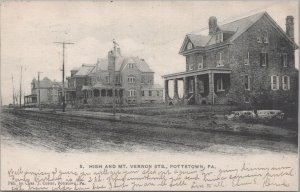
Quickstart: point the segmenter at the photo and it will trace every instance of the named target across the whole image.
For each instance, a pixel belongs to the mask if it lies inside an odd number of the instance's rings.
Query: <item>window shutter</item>
[[[288,89],[290,89],[290,77],[289,76],[287,77]]]
[[[263,60],[263,53],[260,53],[260,66],[262,66]]]
[[[267,52],[265,56],[266,58],[266,66],[268,67],[269,66],[268,59],[268,54]]]
[[[240,81],[243,89],[245,90],[245,83],[244,78],[245,80],[245,75],[241,75],[240,78],[241,76],[241,81]]]
[[[287,63],[286,64],[288,68],[289,66],[289,58],[287,53],[286,57],[286,61]]]
[[[280,54],[281,61],[280,59],[282,67],[284,67],[284,58],[283,54]]]

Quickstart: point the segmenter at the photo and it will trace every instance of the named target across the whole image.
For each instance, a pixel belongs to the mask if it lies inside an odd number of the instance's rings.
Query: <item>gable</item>
[[[250,21],[248,21],[248,26],[244,26],[243,30],[237,30],[237,32],[228,40],[231,41],[231,42],[235,40],[243,34],[251,29],[255,28],[256,26],[258,30],[261,28],[257,27],[257,25],[258,23],[263,22],[268,22],[272,28],[273,29],[277,32],[279,36],[283,37],[286,41],[296,49],[297,48],[298,48],[297,44],[287,36],[287,35],[284,31],[270,16],[267,12],[264,12],[261,16],[258,13],[254,18],[254,15]]]
[[[182,52],[188,50],[187,47],[188,44],[192,44],[193,48],[194,46],[188,36],[189,35],[186,35],[181,47],[180,52]]]

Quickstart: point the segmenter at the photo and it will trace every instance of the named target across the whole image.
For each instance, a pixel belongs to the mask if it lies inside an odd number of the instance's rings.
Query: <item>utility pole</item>
[[[12,93],[13,99],[13,105],[15,108],[15,98],[14,85],[13,75],[12,74],[12,79],[13,91],[13,95]]]
[[[116,61],[117,53],[116,55],[117,50],[117,46],[118,46],[117,42],[113,39],[114,48],[112,49],[114,49],[113,52],[113,59],[114,59],[113,63],[112,78],[112,82],[113,86],[112,84],[113,96],[113,115],[115,115],[116,111],[116,106],[115,91],[115,71]]]
[[[19,104],[20,108],[22,107],[21,103],[22,93],[22,70],[23,66],[21,66],[21,71],[20,84],[20,100]]]
[[[41,106],[40,97],[40,73],[41,73],[43,72],[38,72],[38,100],[39,110],[41,110]]]
[[[62,107],[64,113],[65,111],[65,95],[64,86],[65,70],[65,57],[64,59],[65,55],[65,45],[69,44],[73,44],[75,43],[65,42],[53,42],[57,44],[62,44],[63,48],[63,56],[62,71],[62,98],[63,105]]]

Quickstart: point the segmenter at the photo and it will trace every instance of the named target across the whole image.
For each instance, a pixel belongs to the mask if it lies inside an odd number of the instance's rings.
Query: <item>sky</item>
[[[19,92],[20,82],[21,66],[23,66],[22,88],[25,95],[30,94],[30,83],[33,78],[37,78],[38,72],[42,72],[40,78],[48,77],[52,80],[62,81],[62,46],[53,42],[65,41],[75,43],[67,46],[65,54],[66,76],[70,76],[70,70],[83,64],[95,64],[98,58],[104,58],[113,47],[112,40],[116,39],[124,56],[137,56],[144,59],[155,72],[155,83],[163,85],[162,75],[185,70],[185,58],[178,53],[186,33],[207,34],[208,20],[209,16],[216,16],[219,24],[225,23],[260,12],[265,11],[285,30],[285,19],[287,15],[293,15],[295,19],[295,41],[299,42],[298,31],[298,1],[293,1],[67,1],[6,1],[1,3],[1,82],[2,104],[8,104],[12,102],[12,91],[13,87],[12,76],[14,77],[14,88]],[[298,49],[296,55],[296,64],[298,68]]]

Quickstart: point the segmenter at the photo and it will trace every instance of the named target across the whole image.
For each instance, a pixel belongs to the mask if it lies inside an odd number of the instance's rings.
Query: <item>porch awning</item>
[[[25,97],[37,97],[37,95],[36,94],[33,94],[24,96]]]
[[[213,73],[229,74],[231,73],[231,69],[225,68],[206,68],[208,69],[203,69],[195,71],[190,71],[177,73],[164,75],[162,77],[166,80],[178,79],[186,77],[192,77],[192,76],[208,74]]]
[[[92,89],[113,89],[112,85],[105,85],[99,82],[97,83],[93,86],[92,85]],[[115,89],[124,89],[120,86],[115,86]]]

